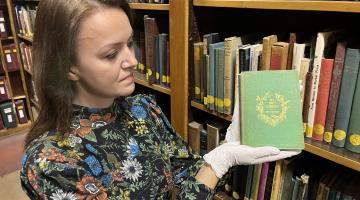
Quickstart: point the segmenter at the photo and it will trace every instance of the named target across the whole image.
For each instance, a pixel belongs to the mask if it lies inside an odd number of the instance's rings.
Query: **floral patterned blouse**
[[[120,98],[114,102],[111,107],[102,109],[89,108],[75,105],[72,118],[71,131],[67,136],[62,137],[55,131],[50,131],[45,133],[31,143],[26,150],[22,160],[21,181],[23,188],[31,199],[71,200],[90,199],[104,200],[127,199],[170,199],[174,187],[179,187],[178,199],[211,199],[215,191],[198,182],[194,177],[203,163],[201,157],[193,152],[176,132],[152,97],[145,95],[137,95],[132,97]]]

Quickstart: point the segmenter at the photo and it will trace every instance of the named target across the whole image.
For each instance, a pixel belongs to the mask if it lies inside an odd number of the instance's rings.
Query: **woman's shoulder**
[[[134,109],[134,107],[141,107],[145,109],[149,109],[147,108],[154,106],[152,105],[156,105],[156,101],[154,96],[153,95],[143,94],[136,94],[136,95],[120,98],[119,97],[118,102],[123,109],[128,110]]]

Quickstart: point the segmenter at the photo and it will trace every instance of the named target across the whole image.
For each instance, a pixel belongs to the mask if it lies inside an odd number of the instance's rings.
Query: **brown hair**
[[[72,81],[68,80],[68,74],[71,66],[76,65],[76,57],[75,46],[81,20],[99,7],[113,7],[121,9],[126,13],[133,27],[131,10],[126,0],[43,0],[39,2],[38,9],[36,16],[34,37],[33,40],[33,57],[34,81],[36,93],[38,97],[40,110],[38,116],[25,140],[25,148],[32,141],[38,137],[46,131],[55,130],[64,134],[69,131],[71,114],[72,114],[72,101],[74,90]]]

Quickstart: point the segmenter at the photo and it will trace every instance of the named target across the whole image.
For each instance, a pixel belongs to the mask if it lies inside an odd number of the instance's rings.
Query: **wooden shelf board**
[[[262,9],[288,10],[298,10],[321,11],[325,11],[346,12],[353,12],[360,13],[360,3],[355,1],[300,1],[296,0],[292,1],[288,0],[194,0],[194,6],[218,7],[239,8]]]
[[[29,42],[33,42],[33,38],[25,36],[21,34],[17,34],[19,38],[23,39]]]
[[[351,152],[344,148],[339,148],[329,144],[325,144],[325,143],[312,140],[308,138],[305,138],[305,151],[307,151],[314,154],[332,161],[345,166],[351,168],[360,172],[360,154],[358,154]]]
[[[205,107],[206,106],[202,104],[193,100],[191,102],[191,106],[206,112],[218,117],[219,117],[226,120],[231,121],[232,117],[232,115],[228,115],[216,112],[217,111],[210,110]]]
[[[16,97],[15,95],[13,99],[16,100],[20,99],[24,99],[27,97],[24,95],[17,95]]]
[[[14,128],[11,128],[0,130],[0,137],[11,135],[15,134],[26,129],[29,129],[31,126],[31,122],[29,121],[28,123],[24,124],[18,124],[18,126]]]
[[[162,4],[146,3],[129,3],[129,4],[132,9],[151,10],[169,10],[170,7],[169,4]]]
[[[140,74],[134,74],[135,79],[135,83],[139,84],[141,85],[152,89],[166,94],[171,95],[171,91],[170,88],[155,84],[149,84],[147,80],[146,80],[144,75]]]

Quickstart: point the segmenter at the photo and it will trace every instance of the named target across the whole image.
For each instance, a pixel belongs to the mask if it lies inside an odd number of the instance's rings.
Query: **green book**
[[[302,111],[300,99],[300,92],[297,72],[294,70],[275,70],[273,71],[254,71],[242,72],[239,76],[240,112],[241,142],[246,145],[257,147],[264,146],[273,146],[282,149],[304,149],[304,141],[302,121]]]

